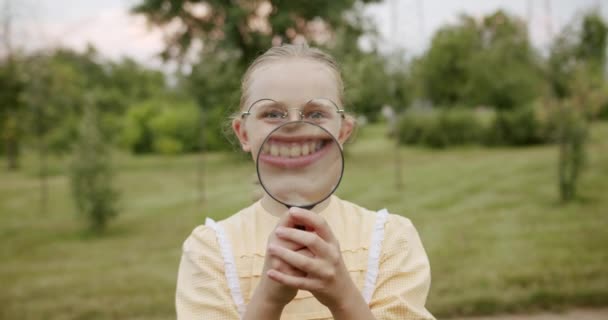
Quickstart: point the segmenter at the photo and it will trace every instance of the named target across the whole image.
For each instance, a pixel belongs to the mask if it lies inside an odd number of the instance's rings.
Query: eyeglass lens
[[[321,124],[339,119],[339,113],[338,109],[334,103],[327,99],[315,99],[311,100],[300,108],[295,108],[289,107],[282,103],[267,99],[256,102],[249,109],[250,116],[256,121],[262,121],[266,123],[278,124],[294,120],[302,120],[314,123]],[[297,117],[296,119],[290,118],[290,112],[294,112]]]

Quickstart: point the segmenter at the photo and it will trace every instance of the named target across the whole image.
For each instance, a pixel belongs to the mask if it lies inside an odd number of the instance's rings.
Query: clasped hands
[[[281,219],[272,233],[269,237],[263,275],[260,285],[261,293],[266,297],[267,301],[282,307],[291,301],[296,295],[298,290],[306,290],[312,293],[316,299],[331,310],[342,307],[342,302],[348,300],[348,294],[358,291],[350,277],[343,260],[338,242],[324,218],[313,212],[300,208],[292,207]],[[304,226],[306,230],[300,230],[295,226]]]

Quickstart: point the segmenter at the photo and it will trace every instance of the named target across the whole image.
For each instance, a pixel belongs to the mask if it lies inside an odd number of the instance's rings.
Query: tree
[[[17,169],[19,165],[19,158],[20,144],[23,132],[21,125],[24,110],[23,93],[25,84],[24,83],[17,62],[13,56],[8,56],[5,61],[0,61],[0,121],[1,137],[5,147],[4,151],[7,157],[7,169],[12,170]]]
[[[410,101],[409,87],[409,78],[407,72],[407,66],[403,60],[398,57],[393,56],[388,59],[380,55],[376,52],[372,52],[349,56],[344,57],[342,64],[343,74],[345,85],[345,99],[346,107],[358,114],[364,116],[371,121],[376,121],[383,105],[391,105],[400,111],[407,107]]]
[[[86,102],[83,117],[80,128],[78,140],[74,148],[74,153],[71,171],[71,180],[72,192],[76,206],[80,213],[85,216],[91,231],[98,233],[105,229],[109,220],[118,214],[117,203],[120,194],[112,186],[112,172],[108,147],[101,133],[97,109],[93,97],[89,97]]]
[[[2,46],[0,53],[0,140],[4,142],[4,151],[7,157],[7,169],[12,170],[18,169],[19,164],[19,157],[22,134],[21,122],[24,111],[23,95],[24,83],[21,72],[20,67],[18,51],[13,44],[14,13],[12,6],[12,1],[5,1],[0,19],[0,33],[2,41]]]
[[[588,136],[590,121],[599,110],[600,106],[606,104],[608,98],[605,93],[606,85],[605,77],[606,49],[608,27],[601,17],[596,13],[590,12],[583,17],[578,30],[572,25],[566,27],[553,44],[547,64],[547,72],[549,87],[548,105],[554,110],[554,116],[557,127],[557,140],[559,144],[559,154],[558,169],[560,197],[564,201],[570,201],[576,197],[578,180],[582,170],[586,156],[586,140]]]
[[[419,58],[414,62],[414,74],[419,83],[422,95],[436,105],[453,105],[465,101],[465,87],[470,78],[470,60],[474,53],[482,48],[476,21],[471,16],[461,16],[459,23],[453,26],[446,26],[439,29],[433,37],[429,49]]]
[[[414,69],[415,78],[420,82],[422,95],[437,105],[451,106],[461,104],[473,106],[484,105],[506,110],[522,106],[536,97],[542,80],[539,59],[531,46],[524,22],[516,17],[510,16],[502,11],[498,11],[479,20],[464,14],[456,25],[442,27],[434,36],[430,47],[426,53],[416,61]]]
[[[238,52],[240,65],[244,67],[260,53],[264,51],[274,43],[290,42],[302,37],[312,43],[323,44],[333,32],[346,25],[348,29],[358,33],[361,28],[357,20],[345,17],[346,13],[357,8],[358,3],[378,2],[380,0],[366,0],[360,1],[352,0],[330,1],[316,0],[303,2],[299,1],[282,1],[278,0],[266,1],[249,0],[236,2],[217,1],[173,0],[142,0],[133,9],[134,13],[144,15],[151,24],[164,28],[167,33],[165,50],[161,54],[166,60],[173,59],[183,61],[190,49],[198,47],[216,52],[225,50]]]

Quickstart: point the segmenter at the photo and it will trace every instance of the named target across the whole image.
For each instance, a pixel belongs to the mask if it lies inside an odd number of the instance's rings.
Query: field
[[[355,141],[347,146],[345,177],[337,193],[342,197],[372,209],[385,208],[410,218],[417,227],[431,261],[433,280],[427,307],[438,317],[515,312],[533,312],[543,309],[608,306],[608,130],[608,124],[596,124],[592,133],[586,170],[581,179],[579,199],[569,204],[559,203],[557,189],[557,148],[553,146],[521,148],[491,148],[469,147],[438,151],[419,148],[401,148],[403,188],[395,188],[394,145],[384,137],[385,127],[372,126],[361,129]],[[254,165],[235,154],[210,154],[205,159],[204,200],[197,193],[199,156],[162,157],[158,156],[134,157],[118,153],[114,158],[117,169],[116,182],[122,192],[121,213],[103,237],[95,236],[83,231],[83,222],[75,212],[70,195],[65,160],[54,159],[51,164],[48,210],[39,211],[39,186],[34,155],[26,152],[22,169],[17,172],[0,172],[0,319],[174,319],[174,291],[181,244],[193,228],[208,216],[220,220],[252,202]]]

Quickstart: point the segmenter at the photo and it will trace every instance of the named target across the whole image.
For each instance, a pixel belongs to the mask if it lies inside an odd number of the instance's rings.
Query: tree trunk
[[[7,166],[8,170],[15,170],[19,168],[19,146],[17,126],[17,122],[13,114],[9,114],[5,123],[5,129],[4,135],[5,141],[5,150],[7,158]]]

